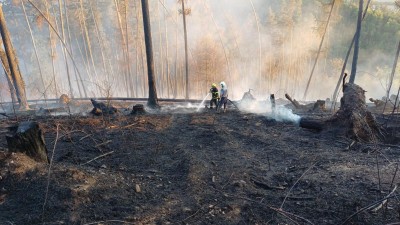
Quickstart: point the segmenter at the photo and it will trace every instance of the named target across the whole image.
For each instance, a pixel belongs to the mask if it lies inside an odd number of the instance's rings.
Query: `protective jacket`
[[[210,90],[210,91],[212,95],[212,99],[219,99],[219,93],[217,88],[216,87],[212,87]]]

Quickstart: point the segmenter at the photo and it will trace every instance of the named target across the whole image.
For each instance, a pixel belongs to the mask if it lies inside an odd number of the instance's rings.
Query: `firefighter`
[[[225,82],[223,80],[220,84],[221,87],[220,92],[220,100],[217,107],[217,111],[219,112],[219,110],[222,106],[223,103],[224,109],[224,114],[226,111],[226,106],[228,99],[228,90]]]
[[[218,108],[219,94],[219,92],[216,84],[214,82],[211,86],[210,92],[212,97],[211,98],[210,104],[210,108],[213,109],[213,104],[215,104],[216,108]]]

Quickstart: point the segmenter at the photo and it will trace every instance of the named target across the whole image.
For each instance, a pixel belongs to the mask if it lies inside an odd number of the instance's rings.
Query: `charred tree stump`
[[[135,106],[134,104],[132,111],[131,110],[131,115],[145,114],[146,112],[144,108],[144,105],[142,104],[136,104]]]
[[[365,98],[365,91],[359,86],[355,84],[347,83],[343,86],[344,94],[340,101],[341,105],[340,108],[332,118],[327,121],[328,124],[335,127],[343,127],[346,135],[347,136],[355,140],[369,142],[375,142],[383,138],[381,126],[377,123],[375,117],[367,109]]]
[[[63,94],[60,96],[59,103],[61,105],[68,105],[71,101],[71,99],[67,96],[69,95]]]
[[[285,96],[295,107],[297,109],[301,108],[301,106],[297,100],[293,99],[287,94],[285,94]]]
[[[272,111],[274,111],[276,106],[275,98],[274,94],[271,94],[270,97],[271,107]]]
[[[50,163],[47,154],[47,150],[42,132],[37,122],[28,121],[26,122],[22,122],[17,126],[10,128],[12,135],[7,135],[6,138],[8,146],[9,151],[14,152],[21,152],[36,160],[36,161]]]
[[[300,122],[300,127],[317,130],[332,131],[339,133],[357,141],[368,142],[376,142],[384,138],[383,129],[376,121],[375,117],[367,109],[365,98],[365,92],[359,85],[347,83],[343,85],[343,96],[341,99],[341,104],[340,108],[336,113],[336,114],[329,119],[324,121],[315,120],[315,119],[302,118]]]
[[[91,113],[97,116],[104,115],[111,115],[116,113],[117,111],[117,109],[113,106],[109,104],[109,105],[104,104],[106,103],[95,101],[97,100],[91,99],[92,104],[94,108],[92,109]]]
[[[325,101],[321,100],[317,100],[317,102],[315,102],[313,106],[312,111],[324,111],[326,110],[325,105]]]

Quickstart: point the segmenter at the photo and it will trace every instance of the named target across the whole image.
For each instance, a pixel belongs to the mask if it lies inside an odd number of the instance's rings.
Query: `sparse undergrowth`
[[[346,224],[387,224],[399,221],[399,202],[393,193],[386,206],[374,213],[369,209],[361,210],[366,206],[389,195],[398,182],[397,167],[400,152],[399,146],[355,144],[343,137],[332,137],[325,133],[318,133],[297,127],[289,123],[279,123],[260,115],[248,114],[232,111],[222,114],[207,111],[200,113],[168,113],[133,116],[118,116],[114,118],[74,117],[37,119],[42,125],[49,151],[55,149],[50,176],[46,165],[39,164],[20,154],[10,154],[5,151],[6,145],[4,136],[0,140],[0,224],[308,224],[340,224],[359,210]],[[4,134],[10,122],[2,121],[0,132]],[[56,140],[57,130],[60,136]]]

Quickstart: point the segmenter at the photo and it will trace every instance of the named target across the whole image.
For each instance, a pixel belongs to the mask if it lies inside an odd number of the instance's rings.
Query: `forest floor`
[[[8,127],[16,122],[10,120],[0,120],[0,224],[28,225],[33,224],[226,224],[388,224],[400,221],[400,200],[395,189],[400,181],[397,169],[400,153],[398,143],[372,145],[355,143],[344,137],[335,137],[330,134],[303,129],[292,123],[279,122],[260,114],[245,113],[231,108],[225,113],[217,114],[209,109],[198,112],[179,109],[137,116],[127,115],[108,117],[81,116],[39,117],[32,118],[41,124],[52,165],[39,164],[21,153],[8,154],[5,136]],[[387,196],[394,190],[386,205],[375,212],[373,203]]]

